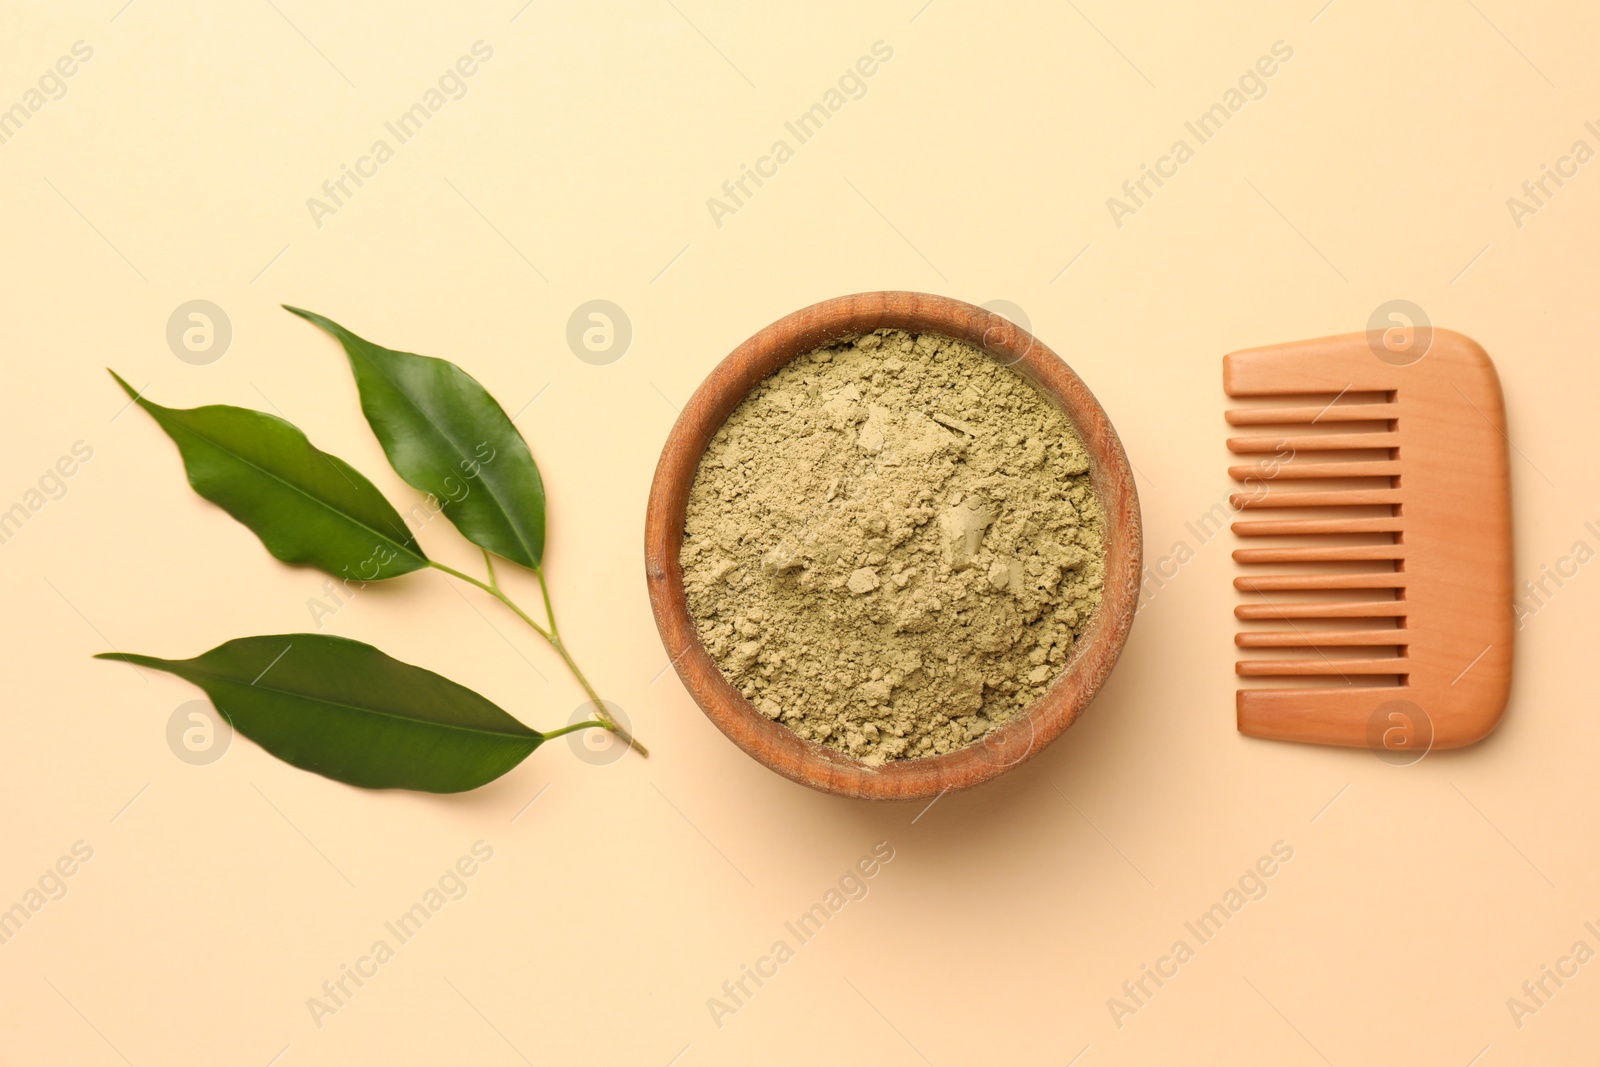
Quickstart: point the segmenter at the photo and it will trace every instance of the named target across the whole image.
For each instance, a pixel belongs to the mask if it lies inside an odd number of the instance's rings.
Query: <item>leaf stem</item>
[[[539,582],[549,628],[549,641],[566,663],[569,669],[589,696],[596,710],[596,715],[614,732],[642,755],[648,757],[648,750],[614,720],[600,697],[567,650],[560,636],[547,583],[541,567],[534,570]]]
[[[519,616],[523,621],[548,642],[553,642],[552,634],[538,624],[534,620],[499,589],[498,584],[488,584],[454,568],[430,559],[430,566],[477,587],[493,596]]]
[[[551,634],[558,637],[559,632],[553,609],[549,592],[541,567],[534,571],[538,578]]]
[[[612,718],[604,702],[578,666],[561,639],[556,624],[548,588],[541,569],[534,569],[540,585],[548,620],[548,629],[542,627],[519,606],[508,597],[499,586],[488,551],[484,552],[489,579],[487,583],[438,561],[430,560],[429,566],[470,584],[488,593],[510,609],[551,646],[559,655],[591,701],[599,725],[614,733],[642,755],[648,757],[648,749]]]
[[[606,728],[604,723],[596,720],[591,720],[570,725],[556,730],[542,733],[545,741],[579,730],[587,728]]]

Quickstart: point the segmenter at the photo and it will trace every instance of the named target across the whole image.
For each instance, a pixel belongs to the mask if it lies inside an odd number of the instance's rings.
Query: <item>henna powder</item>
[[[764,714],[799,734],[875,766],[889,760],[944,753],[976,741],[1041,696],[1068,661],[1102,595],[1104,517],[1090,481],[1088,454],[1067,417],[1028,381],[968,344],[935,334],[882,330],[801,355],[760,383],[726,419],[701,461],[688,501],[681,563],[689,608],[703,643],[728,680]]]

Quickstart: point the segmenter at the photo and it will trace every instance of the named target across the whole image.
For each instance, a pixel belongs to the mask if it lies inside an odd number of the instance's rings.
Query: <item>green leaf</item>
[[[443,512],[468,540],[502,557],[536,570],[541,564],[545,533],[545,496],[539,472],[529,448],[501,406],[472,376],[446,360],[387,349],[362,339],[324,316],[285,305],[286,309],[325,330],[342,343],[355,376],[364,413],[397,473],[410,485],[433,495],[442,504]]]
[[[274,415],[221,404],[190,409],[165,408],[142,397],[113,371],[112,376],[178,445],[192,488],[253,531],[274,556],[291,564],[310,564],[336,576],[366,581],[395,577],[428,565],[429,561],[400,516],[370,481],[339,458],[316,449],[299,429]]]
[[[95,658],[123,661],[171,673],[200,686],[235,729],[281,760],[324,776],[364,788],[402,788],[440,793],[462,792],[492,781],[522,762],[545,738],[478,694],[431,671],[393,659],[370,645],[329,635],[300,633],[235,639],[190,660],[168,660],[128,653],[103,653]]]

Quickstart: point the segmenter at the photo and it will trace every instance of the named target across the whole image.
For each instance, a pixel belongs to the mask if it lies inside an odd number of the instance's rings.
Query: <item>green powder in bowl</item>
[[[800,735],[875,766],[891,760],[941,754],[974,742],[1042,696],[1067,663],[1101,597],[1105,556],[1103,515],[1088,474],[1089,456],[1066,416],[1024,378],[965,343],[929,333],[882,330],[801,355],[765,379],[732,412],[705,451],[690,493],[680,559],[689,609],[705,648],[731,683],[760,711]]]

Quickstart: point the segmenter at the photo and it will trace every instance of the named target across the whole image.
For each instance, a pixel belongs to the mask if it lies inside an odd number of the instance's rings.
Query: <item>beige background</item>
[[[848,803],[779,780],[721,738],[665,668],[641,576],[642,509],[657,452],[679,406],[718,359],[760,326],[817,298],[902,287],[1016,304],[1101,397],[1137,466],[1151,562],[1228,490],[1218,357],[1235,348],[1362,328],[1380,302],[1403,297],[1486,345],[1503,374],[1513,438],[1518,580],[1536,578],[1583,540],[1596,549],[1594,254],[1600,163],[1589,163],[1519,229],[1505,201],[1582,138],[1597,150],[1596,14],[1582,3],[1429,0],[1398,10],[1362,0],[1130,8],[1100,0],[1004,10],[957,1],[811,5],[781,14],[709,1],[321,5],[285,0],[216,4],[8,4],[0,47],[0,108],[18,101],[80,39],[94,55],[0,150],[5,389],[0,394],[0,509],[18,502],[81,439],[95,454],[0,550],[6,633],[0,908],[16,903],[79,840],[94,854],[0,951],[0,1055],[7,1063],[148,1064],[929,1062],[1547,1065],[1594,1062],[1600,963],[1590,963],[1518,1027],[1506,1002],[1600,923],[1594,662],[1600,575],[1583,569],[1524,622],[1512,708],[1497,735],[1475,749],[1395,768],[1370,754],[1251,741],[1234,732],[1228,539],[1208,543],[1142,611],[1117,673],[1077,727],[1037,760],[989,786],[924,806]],[[459,361],[521,416],[553,500],[549,568],[572,646],[656,754],[590,767],[557,741],[498,783],[459,798],[361,792],[287,767],[240,738],[216,764],[191,767],[167,748],[168,716],[199,693],[176,679],[87,658],[110,647],[187,657],[235,635],[307,630],[321,575],[277,564],[245,529],[188,491],[173,446],[107,380],[108,363],[167,405],[225,402],[280,411],[407,506],[418,497],[387,469],[335,347],[277,303],[320,309],[379,341]],[[563,723],[582,698],[552,655],[494,604],[423,573],[356,597],[326,627],[460,679],[540,728]],[[495,854],[453,901],[319,1029],[306,1004],[480,838]],[[1281,39],[1295,52],[1248,106],[1119,229],[1105,203]],[[494,58],[338,212],[315,225],[305,204],[479,39]],[[715,225],[705,203],[881,39],[894,58],[737,213]],[[1253,901],[1120,1028],[1106,1005],[1279,840],[1295,852]],[[707,1005],[880,840],[896,858],[720,1028]],[[580,363],[563,339],[572,309],[597,296],[625,307],[635,338],[619,363]],[[216,363],[182,363],[164,340],[171,311],[197,297],[225,308],[235,337]],[[464,543],[442,522],[421,534],[428,553],[472,568]]]

